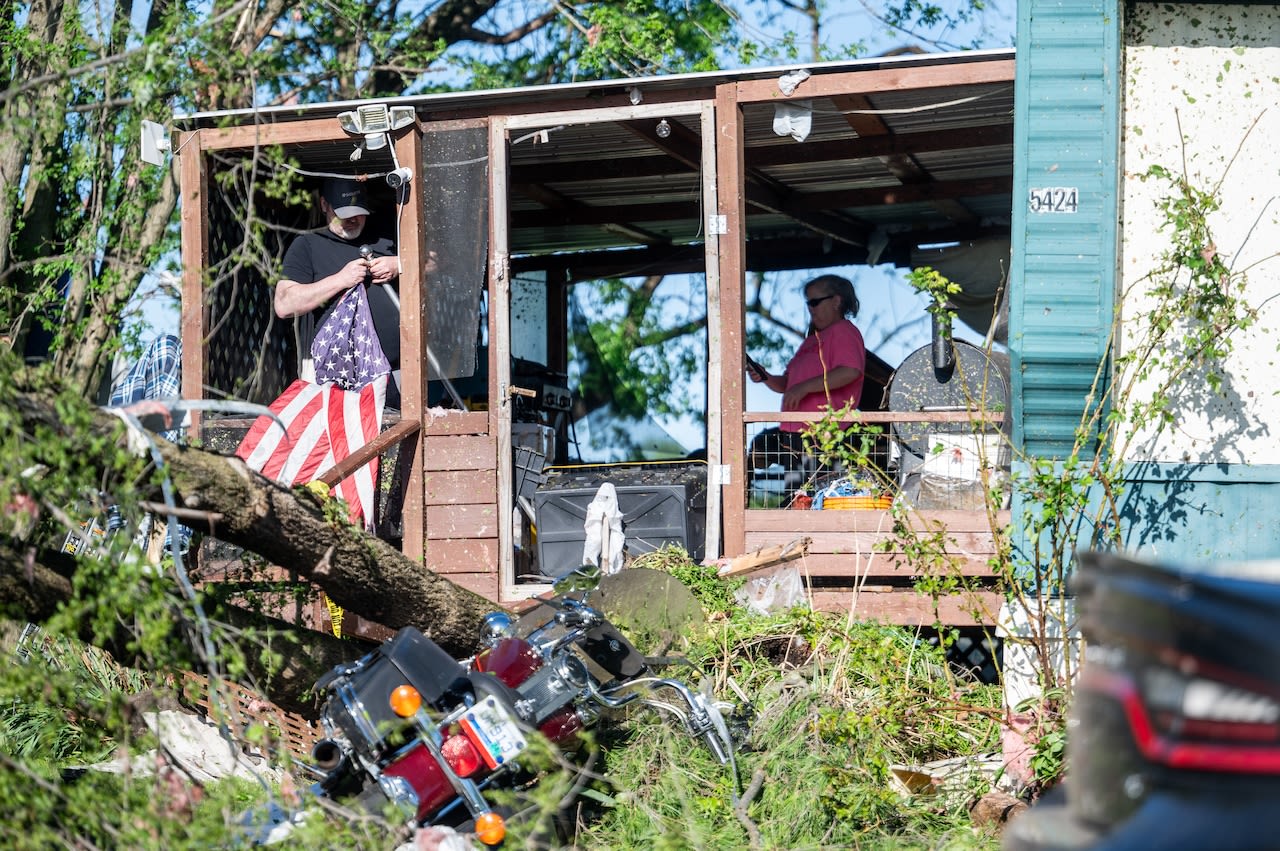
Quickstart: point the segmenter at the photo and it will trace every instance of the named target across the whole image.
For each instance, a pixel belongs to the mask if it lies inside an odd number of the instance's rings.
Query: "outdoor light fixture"
[[[141,126],[140,156],[143,161],[150,164],[160,166],[164,164],[164,154],[168,152],[171,146],[168,132],[162,124],[143,119]]]
[[[354,110],[342,112],[337,117],[340,125],[348,134],[364,136],[364,145],[367,150],[377,150],[387,145],[387,134],[412,124],[416,116],[413,107],[405,106],[389,106],[383,103],[362,104]]]
[[[670,123],[664,118],[658,122],[655,128],[655,132],[658,137],[664,139],[671,136],[672,130]]]

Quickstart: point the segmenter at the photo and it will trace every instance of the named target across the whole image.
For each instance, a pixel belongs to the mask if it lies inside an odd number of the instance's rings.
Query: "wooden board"
[[[497,571],[483,573],[451,573],[448,578],[451,582],[494,601],[498,600],[499,590]],[[499,607],[495,604],[495,609]]]
[[[732,559],[727,569],[719,571],[722,577],[738,577],[781,565],[787,562],[804,557],[811,541],[808,537],[799,537],[786,543],[763,547]]]
[[[446,539],[493,538],[498,537],[498,519],[496,506],[491,503],[480,504],[430,505],[426,507],[426,541]]]
[[[825,531],[892,529],[892,512],[869,510],[834,511],[794,510],[770,510],[752,509],[745,513],[747,529],[751,531],[777,531],[790,532],[794,535]],[[908,515],[912,528],[925,529],[940,524],[950,531],[991,532],[992,522],[983,511],[936,510],[912,512]],[[1006,528],[1010,521],[1010,512],[1006,510],[995,513],[996,528]]]
[[[489,413],[482,411],[462,411],[443,409],[428,409],[423,417],[423,433],[430,436],[467,435],[483,435],[489,433]]]
[[[497,504],[497,479],[495,470],[435,470],[425,473],[426,493],[426,501],[428,505],[454,505],[464,503],[480,503]]]
[[[936,622],[933,602],[929,597],[910,590],[896,589],[891,591],[863,591],[855,596],[847,592],[814,591],[812,595],[814,608],[826,612],[850,613],[859,620],[873,620],[891,624],[913,626],[931,626]],[[942,598],[939,602],[937,618],[945,625],[960,626],[994,625],[1000,609],[1001,595],[994,592],[979,592],[971,595],[959,595]],[[979,617],[974,616],[974,606],[978,607]]]
[[[426,547],[426,564],[427,568],[452,580],[455,573],[474,573],[490,571],[496,573],[498,561],[498,544],[497,537],[481,539],[452,539],[428,540]]]
[[[491,436],[475,435],[442,436],[428,435],[424,440],[423,466],[426,471],[457,470],[492,470],[496,468],[496,440]]]
[[[888,552],[902,552],[902,544],[891,534],[891,530],[887,528],[879,531],[872,529],[857,531],[828,531],[824,532],[805,530],[805,535],[811,539],[809,550],[810,554],[825,553],[848,555],[870,555],[878,552],[882,545],[886,546]],[[946,532],[947,551],[968,556],[982,555],[986,556],[996,552],[994,537],[990,532]],[[746,538],[748,551],[764,547],[783,544],[795,538],[797,530],[761,532],[748,531]]]
[[[918,575],[918,569],[903,553],[887,553],[872,552],[856,554],[810,553],[799,562],[800,569],[812,576],[845,577],[854,580],[864,577],[889,577],[905,579]],[[986,554],[970,555],[953,555],[949,568],[958,571],[960,575],[974,577],[990,576],[992,572]]]

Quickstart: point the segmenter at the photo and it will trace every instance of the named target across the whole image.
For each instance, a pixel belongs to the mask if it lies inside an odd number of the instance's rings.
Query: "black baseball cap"
[[[345,219],[360,215],[369,215],[367,195],[363,183],[349,178],[326,178],[322,190],[322,196],[329,204],[338,218]]]

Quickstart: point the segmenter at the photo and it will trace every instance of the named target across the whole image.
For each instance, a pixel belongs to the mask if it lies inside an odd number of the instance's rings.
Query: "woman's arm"
[[[747,364],[747,375],[753,382],[762,383],[770,390],[780,393],[784,392],[786,381],[785,375],[772,375],[761,366],[753,361]]]
[[[828,392],[845,386],[853,382],[864,372],[860,369],[850,366],[839,366],[832,369],[823,376],[818,376],[798,383],[792,387],[785,389],[782,405],[784,411],[797,410],[800,403],[805,397],[811,394]]]

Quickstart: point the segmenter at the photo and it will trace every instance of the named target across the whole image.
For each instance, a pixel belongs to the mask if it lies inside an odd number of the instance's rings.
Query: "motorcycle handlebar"
[[[664,678],[648,678],[629,682],[623,687],[629,689],[643,687],[652,692],[662,688],[668,688],[677,692],[689,709],[688,716],[681,716],[687,730],[690,734],[703,740],[721,764],[728,764],[732,757],[733,741],[718,707],[702,694],[695,693],[681,681]],[[601,692],[593,683],[588,683],[588,690],[593,699],[611,708],[618,708],[643,697],[639,690],[630,690],[615,698]],[[644,701],[653,706],[675,711],[675,707],[648,701]]]

